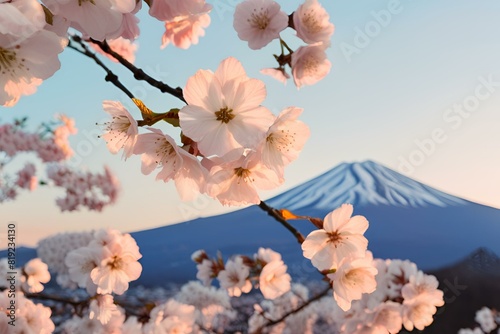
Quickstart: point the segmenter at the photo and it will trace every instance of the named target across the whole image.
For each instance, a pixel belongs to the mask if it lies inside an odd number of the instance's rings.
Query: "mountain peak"
[[[364,204],[420,207],[431,205],[443,207],[453,205],[465,204],[466,201],[427,186],[373,161],[368,160],[362,162],[344,163],[307,182],[269,200],[270,204],[276,207],[282,207],[286,205],[287,209],[295,210],[307,207],[322,208],[335,208],[344,203],[350,203],[354,205]]]

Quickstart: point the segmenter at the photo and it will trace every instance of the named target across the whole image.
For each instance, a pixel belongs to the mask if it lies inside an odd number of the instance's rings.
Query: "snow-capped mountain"
[[[365,215],[371,224],[366,234],[369,241],[369,247],[375,257],[411,259],[422,269],[433,269],[448,265],[466,256],[480,247],[486,247],[500,255],[500,210],[470,202],[447,194],[413,180],[372,161],[357,163],[344,163],[309,181],[266,201],[270,205],[276,208],[286,208],[298,214],[322,218],[343,203],[354,204],[354,214]],[[220,250],[225,258],[234,254],[254,254],[259,247],[269,247],[283,254],[292,276],[316,275],[316,271],[302,255],[301,249],[292,235],[257,206],[253,206],[241,210],[217,216],[197,219],[184,223],[133,233],[143,253],[144,272],[141,279],[145,283],[160,284],[166,280],[181,281],[195,278],[196,268],[189,256],[196,250],[204,249],[213,256]],[[305,236],[315,228],[307,221],[291,221]]]
[[[286,207],[291,210],[313,207],[319,209],[331,210],[332,207],[337,207],[344,203],[350,203],[354,205],[381,204],[388,205],[418,207],[432,205],[443,207],[447,206],[465,204],[464,200],[458,198],[442,192],[413,180],[372,161],[367,161],[359,163],[344,163],[309,181],[270,200],[270,204],[276,207]]]

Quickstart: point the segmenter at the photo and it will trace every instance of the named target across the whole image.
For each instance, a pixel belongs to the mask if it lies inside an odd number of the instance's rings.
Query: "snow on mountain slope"
[[[320,209],[330,209],[345,203],[350,203],[354,205],[379,204],[398,206],[405,206],[418,207],[430,205],[443,206],[465,204],[463,200],[422,184],[372,161],[366,161],[359,163],[344,163],[311,180],[269,200],[270,205],[277,207],[286,207],[291,210],[312,207]]]

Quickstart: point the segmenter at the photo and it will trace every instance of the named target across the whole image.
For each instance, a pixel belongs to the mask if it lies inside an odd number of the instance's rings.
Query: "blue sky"
[[[163,24],[148,17],[144,7],[140,16],[142,33],[136,63],[154,76],[174,86],[182,86],[199,68],[215,70],[222,59],[232,55],[242,62],[249,76],[264,80],[269,93],[264,104],[276,114],[282,109],[292,105],[305,108],[302,119],[311,128],[311,137],[298,160],[286,169],[286,184],[274,191],[262,193],[263,199],[312,178],[344,161],[374,160],[415,179],[452,194],[481,203],[500,208],[500,112],[500,45],[498,41],[500,3],[494,0],[474,2],[464,0],[422,1],[365,1],[322,1],[336,27],[328,55],[333,65],[330,75],[317,85],[297,90],[291,81],[285,86],[259,73],[261,68],[274,66],[272,54],[280,51],[277,41],[259,51],[252,51],[238,38],[232,26],[232,12],[237,0],[219,0],[211,15],[212,23],[199,44],[188,50],[178,50],[171,46],[160,51]],[[153,175],[143,176],[140,171],[140,160],[134,157],[126,161],[109,153],[104,143],[96,138],[100,131],[94,124],[107,119],[101,107],[102,100],[119,100],[134,110],[124,95],[104,80],[104,72],[90,60],[67,49],[61,56],[62,69],[41,86],[35,95],[25,97],[13,108],[1,108],[0,120],[8,121],[16,117],[29,116],[31,124],[49,120],[56,113],[64,113],[75,119],[80,132],[71,140],[77,154],[73,162],[85,168],[98,171],[104,163],[115,171],[122,184],[122,193],[117,204],[101,213],[86,212],[60,213],[54,203],[57,191],[45,189],[21,195],[18,200],[0,207],[2,220],[18,222],[18,242],[32,245],[40,238],[56,232],[97,228],[110,226],[125,231],[139,230],[230,210],[205,197],[189,203],[180,202],[172,183],[155,182]],[[109,64],[134,94],[154,110],[163,111],[183,104],[135,80],[117,65]],[[290,30],[282,35],[292,48],[302,45]],[[281,1],[285,11],[292,12],[301,1]]]

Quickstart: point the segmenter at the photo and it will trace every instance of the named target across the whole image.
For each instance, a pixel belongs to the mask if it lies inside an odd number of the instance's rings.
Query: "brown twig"
[[[279,211],[269,206],[263,201],[261,201],[258,206],[272,217],[281,224],[294,235],[297,240],[299,244],[302,244],[305,239],[303,235],[283,218]]]
[[[111,49],[106,41],[98,41],[90,38],[90,42],[91,42],[99,46],[103,51],[112,56],[121,64],[128,69],[134,74],[134,79],[145,81],[152,86],[158,89],[163,93],[167,93],[177,98],[186,103],[187,103],[183,96],[182,88],[178,87],[174,88],[163,82],[157,80],[153,78],[147,74],[141,69],[137,67],[125,59],[119,54]]]
[[[101,67],[106,71],[105,81],[110,82],[126,94],[130,99],[134,98],[133,94],[120,82],[118,76],[111,71],[95,54],[96,53],[91,52],[79,36],[74,35],[70,37],[68,47],[92,59]],[[82,49],[80,49],[72,43],[78,43]]]

